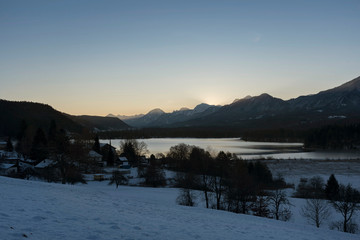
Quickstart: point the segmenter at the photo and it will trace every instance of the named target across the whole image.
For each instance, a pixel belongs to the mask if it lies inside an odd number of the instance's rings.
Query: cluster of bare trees
[[[291,217],[290,204],[284,189],[286,184],[282,178],[273,179],[271,172],[263,163],[251,161],[244,161],[229,153],[220,152],[216,156],[212,156],[209,152],[197,147],[183,144],[179,144],[171,148],[166,160],[168,167],[179,172],[177,179],[178,186],[182,188],[178,200],[180,204],[191,206],[195,205],[195,196],[194,191],[202,192],[206,207],[246,214],[252,214],[257,216],[266,217],[287,221]],[[326,185],[321,177],[316,176],[310,179],[301,179],[294,196],[307,199],[301,210],[302,215],[318,228],[329,218],[331,207],[342,216],[342,220],[331,223],[331,227],[346,232],[355,233],[358,225],[352,219],[356,211],[360,209],[360,193],[350,185],[346,186],[338,183],[334,175],[330,175]]]
[[[179,144],[171,148],[167,158],[167,164],[174,170],[178,171],[177,182],[178,186],[182,188],[178,200],[181,205],[194,206],[194,190],[202,192],[206,207],[221,210],[225,210],[237,213],[252,214],[259,216],[273,218],[280,220],[287,220],[291,217],[290,204],[285,193],[280,188],[284,186],[285,182],[281,179],[274,180],[270,171],[265,164],[259,162],[245,161],[241,160],[235,155],[229,153],[219,152],[216,156],[212,156],[209,152],[195,146],[191,146],[183,144]]]
[[[331,228],[346,232],[355,233],[358,228],[357,224],[353,221],[353,217],[356,211],[360,210],[360,192],[352,187],[350,184],[346,186],[338,183],[334,175],[332,173],[325,186],[323,179],[317,176],[310,179],[311,180],[303,179],[301,180],[297,188],[295,196],[307,198],[305,205],[302,207],[301,212],[303,216],[307,218],[309,222],[317,227],[319,227],[329,218],[331,205],[335,210],[336,212],[340,213],[342,220],[332,222],[330,226]]]

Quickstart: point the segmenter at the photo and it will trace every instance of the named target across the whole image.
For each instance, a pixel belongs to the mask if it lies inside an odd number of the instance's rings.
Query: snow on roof
[[[4,155],[7,159],[19,159],[18,154],[16,151],[11,152],[3,151],[5,150],[0,150],[0,155]]]
[[[129,160],[125,157],[119,157],[119,160],[122,161],[127,161]]]
[[[40,162],[40,163],[35,166],[35,168],[45,168],[50,166],[56,163],[55,162],[55,161],[48,159],[46,159]]]
[[[91,157],[101,157],[103,156],[95,151],[91,150],[91,152],[90,150],[88,156]]]
[[[19,162],[19,166],[24,169],[27,168],[33,168],[33,166],[27,163],[21,162]]]
[[[0,166],[0,168],[7,169],[14,167],[16,167],[16,165],[14,164],[2,163]]]

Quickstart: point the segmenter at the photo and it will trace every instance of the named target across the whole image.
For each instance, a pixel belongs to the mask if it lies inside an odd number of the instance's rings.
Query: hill
[[[90,182],[86,185],[65,185],[0,177],[0,186],[2,193],[0,197],[1,206],[0,219],[0,239],[31,239],[44,240],[51,239],[55,240],[60,239],[152,239],[202,239],[206,240],[217,239],[247,239],[258,240],[263,239],[294,240],[303,239],[307,240],[358,239],[359,236],[315,227],[245,215],[197,207],[192,208],[176,205],[175,200],[179,189],[129,187],[121,186],[117,189],[113,186],[107,186],[107,182]]]
[[[72,119],[79,123],[83,126],[89,129],[92,129],[96,131],[114,131],[126,129],[130,128],[128,125],[119,119],[115,117],[109,117],[91,116],[84,115],[80,116],[72,116]]]
[[[46,130],[50,127],[51,120],[55,120],[58,127],[65,129],[71,132],[81,132],[83,126],[69,118],[67,114],[62,113],[54,109],[50,106],[45,104],[29,102],[19,102],[3,100],[0,100],[0,136],[15,136],[18,134],[20,126],[22,121],[25,120],[27,124],[32,126],[36,128],[40,127]]]
[[[27,125],[35,129],[39,127],[46,131],[49,129],[51,121],[54,120],[58,128],[64,129],[70,132],[80,133],[84,129],[103,131],[110,130],[120,130],[130,128],[124,122],[117,118],[93,116],[72,116],[58,111],[46,104],[30,102],[18,102],[14,101],[0,100],[0,136],[11,136],[15,137],[19,133],[19,129],[23,120],[25,121]]]

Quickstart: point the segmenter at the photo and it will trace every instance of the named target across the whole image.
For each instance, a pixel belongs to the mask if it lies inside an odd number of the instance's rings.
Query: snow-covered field
[[[331,174],[335,174],[335,176],[339,182],[345,185],[350,183],[354,187],[360,190],[360,157],[359,159],[345,160],[333,160],[325,159],[327,160],[311,159],[271,159],[263,160],[263,162],[267,164],[273,175],[281,174],[285,179],[289,183],[293,183],[297,186],[299,182],[300,178],[310,178],[314,176],[318,176],[322,177],[325,183],[328,179]]]
[[[323,228],[319,229],[301,222],[285,222],[216,210],[206,209],[201,206],[192,208],[177,205],[175,201],[178,193],[178,189],[164,188],[148,188],[121,186],[117,189],[113,186],[108,186],[106,182],[90,182],[86,185],[65,185],[0,177],[0,239],[74,239],[102,239],[106,240],[117,239],[254,239],[296,239],[359,239],[359,235],[348,234]]]

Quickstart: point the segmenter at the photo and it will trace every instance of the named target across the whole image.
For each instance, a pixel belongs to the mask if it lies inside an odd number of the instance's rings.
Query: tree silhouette
[[[350,184],[346,186],[345,186],[341,184],[339,187],[339,192],[337,198],[333,200],[332,201],[333,206],[337,212],[339,212],[343,217],[342,226],[343,224],[342,230],[345,232],[349,232],[349,226],[351,222],[352,218],[352,217],[357,210],[359,210],[360,206],[360,193],[356,189],[352,188]]]
[[[115,170],[117,171],[113,171],[112,176],[110,179],[109,185],[115,184],[117,189],[119,185],[126,185],[128,182],[128,180],[121,171]]]
[[[325,189],[326,198],[330,200],[332,200],[336,199],[339,193],[339,186],[338,182],[335,177],[334,174],[331,174],[327,182]]]
[[[306,203],[301,209],[301,214],[308,219],[309,222],[316,225],[317,228],[319,228],[323,221],[327,219],[330,215],[330,213],[328,205],[326,201],[322,199],[311,198],[313,199],[308,199],[307,198]]]
[[[108,149],[107,159],[106,160],[107,162],[107,166],[112,166],[114,165],[115,157],[112,147],[110,146]]]
[[[31,159],[35,160],[40,161],[44,160],[48,155],[47,142],[46,136],[41,128],[38,128],[34,137],[34,138],[31,149]]]
[[[101,154],[100,144],[99,140],[99,136],[97,135],[96,135],[94,140],[94,144],[92,148],[92,150],[93,150],[98,153]]]
[[[5,151],[10,152],[12,152],[14,148],[13,147],[12,140],[11,142],[11,137],[8,137],[5,148]]]

